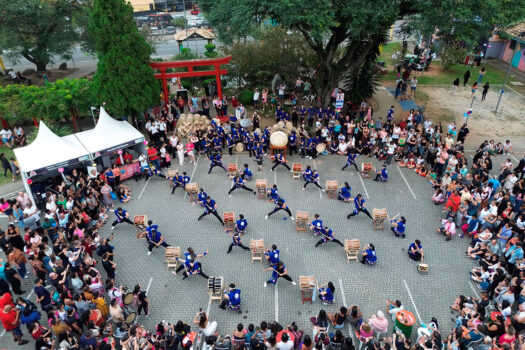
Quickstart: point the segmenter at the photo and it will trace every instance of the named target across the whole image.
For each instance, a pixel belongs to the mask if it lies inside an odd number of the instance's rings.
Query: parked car
[[[161,35],[161,33],[157,27],[150,27],[150,34],[153,35]]]
[[[200,13],[200,9],[198,7],[194,7],[191,11],[190,13],[193,15],[198,15]]]
[[[176,30],[174,26],[169,26],[165,28],[164,33],[165,34],[175,34]]]

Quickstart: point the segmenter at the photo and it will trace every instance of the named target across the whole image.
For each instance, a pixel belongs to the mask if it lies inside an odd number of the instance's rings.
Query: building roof
[[[187,38],[191,39],[191,38],[196,36],[202,38],[202,39],[211,40],[215,39],[216,37],[211,31],[203,28],[198,28],[194,27],[187,30],[182,30],[175,34],[174,35],[174,39],[178,41],[183,41],[187,39]]]
[[[504,32],[508,34],[514,38],[518,38],[525,39],[525,21],[522,21],[504,30]]]

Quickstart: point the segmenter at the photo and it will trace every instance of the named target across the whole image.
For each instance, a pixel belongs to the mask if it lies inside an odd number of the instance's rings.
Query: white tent
[[[96,157],[105,153],[109,153],[116,150],[135,145],[144,141],[144,135],[126,121],[118,121],[109,116],[103,107],[101,107],[98,121],[95,128],[75,134],[75,135],[89,152]]]
[[[89,155],[89,151],[84,147],[74,135],[69,135],[65,137],[60,137],[55,134],[41,121],[38,131],[38,135],[32,143],[24,147],[13,149],[19,165],[20,170],[30,177],[34,175],[66,166],[72,163],[77,163],[83,160]]]

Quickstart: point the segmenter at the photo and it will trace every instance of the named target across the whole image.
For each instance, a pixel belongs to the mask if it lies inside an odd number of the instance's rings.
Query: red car
[[[193,15],[198,15],[200,13],[200,9],[198,7],[194,7],[191,11],[190,13]]]

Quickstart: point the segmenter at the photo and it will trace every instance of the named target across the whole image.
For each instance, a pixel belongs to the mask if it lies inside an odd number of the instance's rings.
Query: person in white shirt
[[[4,127],[1,131],[0,129],[0,136],[2,140],[2,142],[10,148],[12,148],[13,147],[12,142],[14,138],[13,139],[12,133],[10,129]]]
[[[395,322],[397,313],[402,310],[404,309],[404,308],[399,300],[393,301],[392,301],[389,299],[386,300],[388,312],[391,316],[393,321]]]
[[[515,173],[510,173],[507,177],[504,183],[504,186],[506,190],[510,192],[518,180],[518,178]]]
[[[294,347],[294,342],[290,340],[288,334],[285,332],[282,333],[281,341],[276,344],[278,350],[292,350]]]
[[[254,108],[258,108],[260,96],[260,93],[258,89],[256,88],[255,87],[253,98]]]

